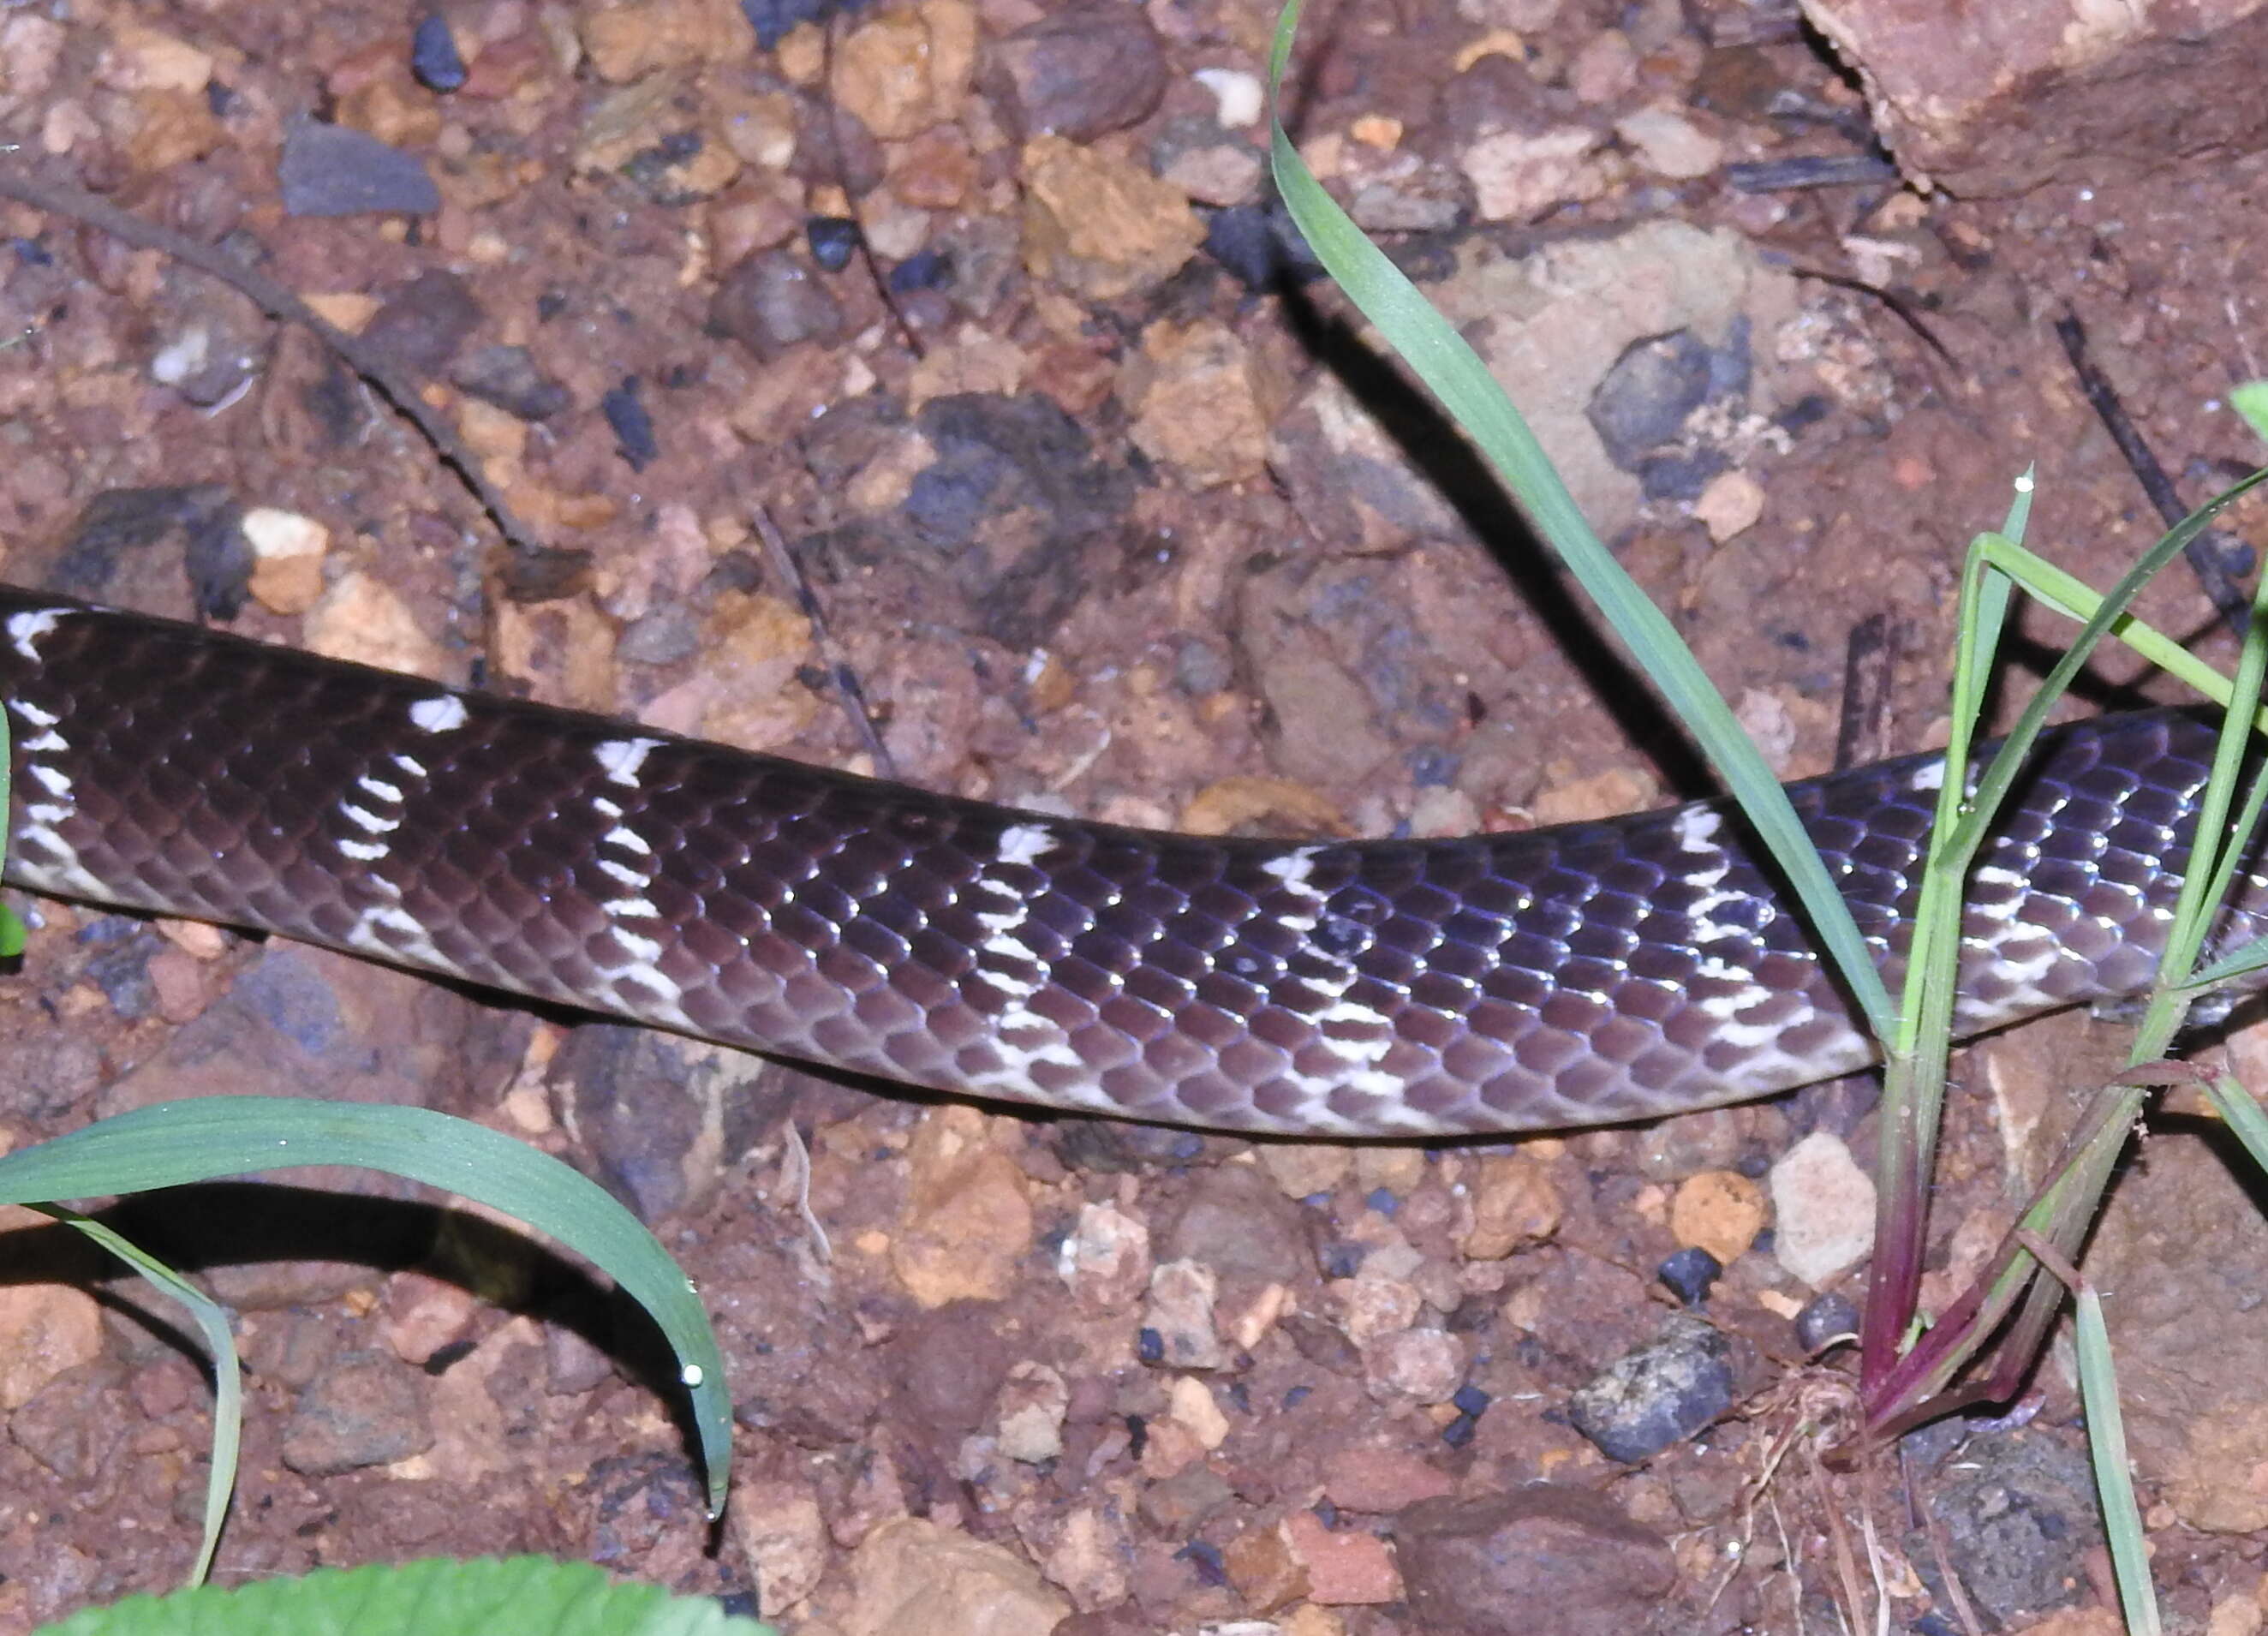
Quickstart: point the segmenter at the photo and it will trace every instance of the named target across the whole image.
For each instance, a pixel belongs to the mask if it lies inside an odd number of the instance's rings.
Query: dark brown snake
[[[15,777],[6,879],[35,891],[261,929],[566,1005],[914,1085],[1091,1113],[1204,1127],[1344,1136],[1534,1131],[1651,1117],[1768,1094],[1855,1069],[1873,1056],[1795,916],[1744,850],[1737,821],[1711,804],[1524,833],[1436,841],[1295,844],[1136,831],[958,800],[0,586],[0,686],[10,711]],[[1958,1022],[1969,1033],[2069,1003],[2136,992],[2151,981],[2213,742],[2207,724],[2157,711],[2065,728],[2043,746],[1973,877]],[[1797,808],[1893,976],[1942,760],[1918,755],[1791,786]],[[2257,882],[2222,937],[2254,931],[2268,895]]]

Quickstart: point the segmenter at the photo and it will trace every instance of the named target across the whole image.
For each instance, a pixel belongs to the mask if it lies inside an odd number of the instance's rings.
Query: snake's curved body
[[[1185,1125],[1336,1136],[1531,1131],[1650,1117],[1770,1093],[1854,1069],[1872,1055],[1803,932],[1722,809],[1708,804],[1557,829],[1454,840],[1301,845],[1134,831],[957,800],[0,586],[0,690],[10,710],[15,779],[6,878],[34,890],[256,928],[597,1012],[930,1087]],[[1974,877],[1960,1021],[1967,1031],[2147,984],[2187,853],[2187,828],[2213,748],[2208,725],[2168,711],[2066,728],[2044,748]],[[1896,967],[1942,763],[1924,755],[1793,785],[1791,794],[1887,967]]]

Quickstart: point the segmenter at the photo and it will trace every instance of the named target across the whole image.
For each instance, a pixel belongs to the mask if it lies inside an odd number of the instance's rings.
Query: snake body
[[[260,929],[569,1006],[909,1084],[1090,1113],[1210,1128],[1345,1136],[1530,1131],[1651,1117],[1768,1094],[1858,1068],[1873,1055],[1808,937],[1726,810],[1705,803],[1600,822],[1459,839],[1298,844],[1131,830],[959,800],[25,591],[0,586],[0,689],[10,712],[14,779],[6,879],[34,891]],[[2213,740],[2210,725],[2176,711],[2082,723],[2046,740],[1972,878],[1958,1021],[1965,1032],[2147,985],[2164,935]],[[1887,970],[1895,976],[1943,761],[1917,755],[1792,785],[1791,795]],[[2224,937],[2251,932],[2267,899],[2233,910]]]

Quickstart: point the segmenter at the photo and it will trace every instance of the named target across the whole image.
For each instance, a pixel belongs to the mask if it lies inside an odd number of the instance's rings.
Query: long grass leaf
[[[83,1234],[136,1271],[151,1287],[183,1308],[211,1356],[214,1378],[213,1445],[210,1453],[200,1546],[186,1583],[193,1587],[203,1583],[210,1569],[235,1484],[240,1453],[243,1392],[241,1363],[225,1308],[194,1284],[107,1225],[74,1212],[47,1205],[32,1206]]]
[[[696,1290],[652,1234],[603,1189],[563,1163],[498,1132],[428,1109],[278,1098],[218,1096],[144,1108],[0,1157],[0,1202],[35,1203],[138,1191],[304,1165],[355,1165],[399,1175],[477,1200],[541,1231],[600,1267],[651,1313],[678,1356],[681,1381],[691,1395],[713,1512],[722,1505],[729,1474],[729,1406],[721,1354]]]
[[[1803,906],[1806,918],[1877,1038],[1889,1040],[1896,1013],[1866,943],[1781,787],[1667,617],[1649,601],[1593,532],[1524,420],[1469,346],[1333,201],[1300,159],[1279,117],[1271,117],[1271,152],[1277,185],[1295,222],[1328,271],[1498,470],[1542,537],[1559,556],[1710,761]],[[1300,13],[1298,0],[1288,0],[1279,16],[1270,62],[1270,102],[1279,96]]]

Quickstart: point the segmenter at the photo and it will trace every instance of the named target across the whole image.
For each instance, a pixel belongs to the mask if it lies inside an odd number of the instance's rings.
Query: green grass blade
[[[1712,764],[1804,907],[1807,919],[1878,1038],[1889,1039],[1896,1013],[1874,962],[1832,880],[1772,774],[1667,618],[1642,593],[1590,528],[1521,415],[1462,338],[1337,206],[1301,161],[1279,118],[1270,118],[1274,177],[1292,216],[1321,261],[1351,300],[1439,400],[1507,483],[1540,536],[1556,550]],[[1270,62],[1270,101],[1279,96],[1300,14],[1299,0],[1288,0],[1279,17]]]
[[[2264,1175],[2268,1177],[2268,1114],[2232,1077],[2221,1076],[2205,1085],[2205,1094],[2220,1116]]]
[[[2251,939],[2199,971],[2180,986],[2193,991],[2202,991],[2249,976],[2268,968],[2268,935]]]
[[[2153,1060],[2171,1048],[2196,995],[2184,980],[2196,974],[2206,943],[2240,873],[2252,854],[2250,843],[2268,785],[2260,774],[2243,781],[2243,765],[2252,747],[2251,717],[2256,713],[2268,674],[2268,642],[2260,619],[2268,599],[2268,580],[2258,588],[2231,689],[2231,702],[2222,716],[2213,768],[2198,800],[2190,858],[2161,954],[2158,981],[2136,1035],[2130,1061]],[[2248,784],[2245,800],[2233,823],[2230,814],[2241,780]]]
[[[659,1586],[610,1581],[595,1566],[525,1557],[460,1561],[431,1559],[350,1569],[321,1568],[300,1577],[268,1579],[225,1588],[210,1586],[163,1596],[135,1595],[47,1626],[35,1636],[776,1636],[774,1627],[725,1613],[713,1597],[675,1597]]]
[[[2160,1636],[2161,1626],[2151,1577],[2146,1538],[2134,1492],[2110,1342],[2098,1293],[2051,1244],[2033,1233],[2020,1229],[2017,1235],[2054,1278],[2069,1288],[2075,1305],[2075,1353],[2090,1450],[2114,1574],[2130,1636]]]
[[[207,1348],[213,1365],[215,1392],[213,1433],[201,1544],[187,1582],[192,1588],[205,1581],[216,1552],[239,1468],[242,1419],[242,1372],[226,1309],[195,1286],[103,1223],[68,1210],[43,1204],[32,1206],[82,1234],[133,1269],[160,1294],[181,1306]]]
[[[2268,381],[2254,380],[2240,384],[2227,395],[2228,403],[2246,422],[2257,437],[2268,441]]]
[[[541,1231],[600,1267],[652,1314],[674,1350],[693,1404],[712,1514],[722,1506],[729,1473],[729,1405],[721,1354],[695,1288],[652,1234],[603,1189],[562,1162],[496,1131],[428,1109],[276,1098],[218,1096],[144,1108],[0,1157],[0,1202],[31,1203],[144,1190],[305,1165],[355,1165],[396,1174],[477,1200]]]
[[[2080,1281],[2075,1297],[2075,1351],[2090,1448],[2113,1567],[2128,1631],[2134,1636],[2157,1636],[2161,1627],[2150,1573],[2147,1547],[2132,1482],[2110,1345],[2099,1294],[2091,1283]]]

